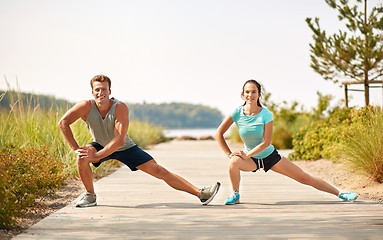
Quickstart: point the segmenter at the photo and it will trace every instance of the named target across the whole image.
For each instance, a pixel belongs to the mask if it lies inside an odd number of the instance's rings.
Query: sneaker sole
[[[202,205],[206,205],[210,203],[213,199],[217,193],[219,189],[221,184],[219,183],[221,182],[217,182],[217,186],[216,190],[211,197],[204,202],[203,201]]]
[[[343,201],[348,202],[352,202],[356,201],[358,197],[354,198],[356,199],[350,200],[346,200],[342,199]]]
[[[240,203],[238,199],[237,201],[236,201],[233,203],[225,202],[225,205],[232,205],[239,204]]]
[[[95,203],[91,203],[83,205],[76,205],[76,207],[81,208],[90,207],[98,205],[97,204],[97,202],[93,202]]]

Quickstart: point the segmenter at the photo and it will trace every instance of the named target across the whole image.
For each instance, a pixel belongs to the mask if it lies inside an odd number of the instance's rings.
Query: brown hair
[[[109,79],[110,78],[104,75],[97,75],[93,77],[90,82],[91,87],[93,90],[93,83],[97,81],[98,82],[108,82],[109,86],[109,91],[111,88],[111,80]]]
[[[244,92],[244,87],[245,89],[246,84],[251,83],[255,84],[257,86],[260,97],[257,100],[257,105],[260,107],[262,107],[261,103],[260,105],[260,101],[259,99],[261,96],[261,86],[256,80],[250,79],[251,80],[247,80],[243,86],[242,92],[241,96],[243,96]],[[243,105],[244,106],[246,105],[246,101]]]

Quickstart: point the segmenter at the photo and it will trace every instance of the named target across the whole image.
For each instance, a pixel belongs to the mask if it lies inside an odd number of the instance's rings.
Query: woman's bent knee
[[[236,156],[235,156],[231,158],[230,161],[229,167],[231,168],[235,167],[233,168],[237,168],[239,165],[239,161],[242,159]]]

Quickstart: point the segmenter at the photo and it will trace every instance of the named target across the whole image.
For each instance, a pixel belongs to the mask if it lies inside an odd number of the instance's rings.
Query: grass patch
[[[352,115],[353,121],[344,137],[340,148],[339,155],[349,163],[352,168],[363,173],[364,174],[372,177],[376,181],[383,183],[383,113],[382,108],[377,108],[369,107],[359,111],[353,111]]]

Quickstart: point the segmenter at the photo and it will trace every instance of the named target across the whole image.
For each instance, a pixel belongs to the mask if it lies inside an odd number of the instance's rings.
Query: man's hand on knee
[[[95,154],[97,151],[93,146],[89,145],[85,146],[83,146],[78,148],[75,152],[78,156],[80,159],[88,161],[90,163],[95,163],[101,161],[95,157]]]

